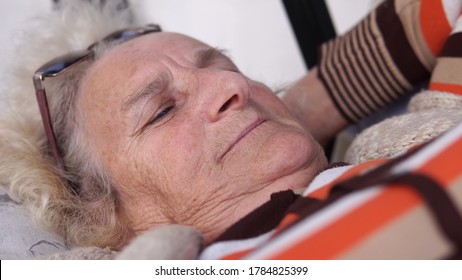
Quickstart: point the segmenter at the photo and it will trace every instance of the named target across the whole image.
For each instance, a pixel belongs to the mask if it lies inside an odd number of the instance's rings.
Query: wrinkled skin
[[[77,105],[84,116],[85,131],[104,167],[111,177],[122,204],[122,209],[134,232],[139,233],[159,224],[174,223],[193,226],[203,234],[205,242],[209,243],[232,224],[269,199],[271,193],[304,187],[327,165],[322,150],[313,138],[290,113],[274,92],[264,85],[248,78],[239,71],[229,58],[201,42],[183,35],[172,33],[152,33],[121,44],[112,49],[92,66],[83,81]]]

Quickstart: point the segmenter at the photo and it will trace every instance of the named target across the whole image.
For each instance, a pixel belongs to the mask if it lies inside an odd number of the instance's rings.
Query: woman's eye
[[[161,120],[171,112],[174,108],[174,106],[173,105],[165,108],[155,115],[154,116],[151,120],[150,123],[155,123]]]

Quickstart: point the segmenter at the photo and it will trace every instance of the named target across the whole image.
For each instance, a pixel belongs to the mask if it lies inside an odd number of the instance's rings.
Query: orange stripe
[[[420,24],[425,39],[430,49],[434,56],[437,56],[441,51],[446,40],[450,33],[452,29],[450,24],[447,19],[442,2],[442,0],[421,0],[421,7],[419,16]]]
[[[389,160],[387,159],[375,159],[377,160],[372,160],[359,165],[353,167],[348,170],[331,183],[319,189],[308,195],[310,197],[320,199],[325,199],[328,195],[332,187],[339,182],[345,180],[377,166]],[[289,213],[281,222],[276,229],[275,233],[273,236],[277,235],[289,226],[296,222],[300,219],[300,216],[294,213]]]
[[[309,197],[319,197],[319,199],[326,198],[330,190],[338,181],[342,181],[346,179],[354,176],[364,171],[377,166],[389,160],[387,159],[377,159],[355,166],[348,170],[330,184],[329,184],[314,192],[309,195]],[[300,218],[297,214],[293,213],[289,213],[281,222],[276,229],[276,233],[278,233],[296,221]],[[254,250],[253,248],[240,251],[234,252],[221,258],[221,259],[226,260],[241,259],[246,255]]]
[[[372,160],[359,165],[353,167],[349,169],[332,182],[309,194],[308,197],[314,198],[318,199],[323,200],[328,197],[329,193],[333,186],[339,182],[343,181],[365,171],[375,167],[389,160],[387,159],[375,159],[377,160]],[[297,221],[301,217],[298,215],[293,213],[289,213],[280,223],[276,229],[274,235],[278,234],[286,228]]]
[[[331,188],[339,182],[345,181],[347,179],[357,175],[365,171],[378,166],[389,160],[390,159],[383,158],[381,159],[377,159],[362,163],[349,169],[344,173],[332,182],[319,189],[309,194],[308,197],[314,198],[322,200],[326,199],[330,192]]]
[[[408,210],[417,205],[420,200],[420,196],[407,187],[399,187],[387,188],[381,195],[369,201],[342,217],[338,220],[322,229],[313,235],[299,242],[294,246],[273,256],[270,256],[271,259],[333,259],[355,245],[369,235],[383,227],[387,223],[392,221]],[[386,209],[389,211],[382,211]]]
[[[379,196],[358,207],[338,220],[322,229],[313,235],[299,242],[294,246],[271,257],[275,259],[333,259],[350,249],[373,233],[402,216],[422,202],[420,196],[413,190],[401,185],[396,185],[392,188],[388,188]],[[462,166],[460,163],[462,152],[462,138],[459,138],[456,142],[442,151],[435,157],[418,169],[419,173],[427,174],[447,187],[462,174]]]
[[[236,260],[241,259],[246,255],[253,251],[255,249],[253,248],[249,249],[248,249],[240,251],[234,252],[231,254],[227,255],[220,259],[225,260]]]
[[[461,162],[462,158],[462,136],[457,141],[440,153],[433,159],[420,168],[418,172],[426,174],[436,180],[441,184],[446,187],[451,185],[452,181],[456,179],[461,175],[462,171],[462,166]]]
[[[272,235],[276,235],[292,224],[297,221],[300,217],[298,214],[292,213],[288,213],[284,218],[279,224],[276,229],[275,233]]]
[[[443,83],[431,82],[429,86],[430,91],[431,90],[447,92],[457,94],[462,95],[462,85],[454,84]]]

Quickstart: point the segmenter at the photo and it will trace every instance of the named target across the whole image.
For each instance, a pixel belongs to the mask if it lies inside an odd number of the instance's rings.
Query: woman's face
[[[272,192],[305,187],[326,163],[321,149],[269,88],[244,76],[228,57],[203,43],[183,35],[171,33],[153,33],[121,44],[110,51],[94,64],[84,78],[78,105],[84,117],[84,131],[112,180],[122,203],[122,208],[135,231],[141,232],[157,224],[176,223],[195,226],[203,233],[206,240],[211,240],[225,228],[268,199]]]

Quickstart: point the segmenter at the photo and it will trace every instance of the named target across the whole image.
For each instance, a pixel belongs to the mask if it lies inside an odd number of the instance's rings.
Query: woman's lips
[[[259,126],[265,122],[267,121],[259,118],[258,119],[254,121],[244,128],[238,136],[231,144],[223,154],[220,158],[221,159],[230,151],[244,138],[252,131]]]

